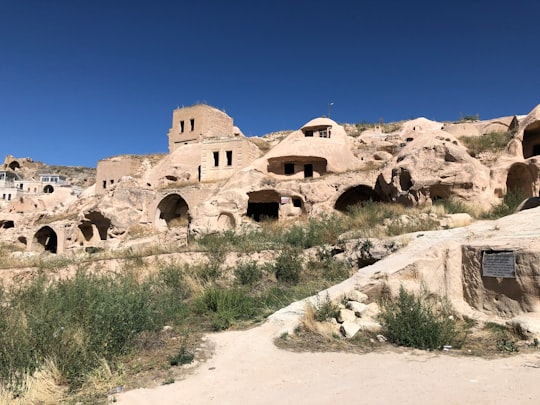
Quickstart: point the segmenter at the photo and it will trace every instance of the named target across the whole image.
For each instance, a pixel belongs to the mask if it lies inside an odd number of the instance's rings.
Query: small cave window
[[[213,155],[214,167],[218,167],[219,165],[219,152],[217,151],[212,153],[214,154]]]
[[[191,120],[190,118],[190,130],[193,131],[194,131],[195,121],[196,120],[192,118]]]
[[[114,184],[114,179],[111,179],[110,182],[111,185]]]
[[[226,151],[226,154],[227,166],[232,166],[232,165],[233,159],[232,161],[233,155],[233,151]]]
[[[185,129],[184,126],[184,120],[181,120],[180,123],[180,133],[183,133]]]
[[[284,174],[286,175],[290,175],[294,174],[294,168],[295,170],[294,163],[284,163]]]
[[[102,187],[104,189],[106,189],[107,185],[107,184],[106,180],[103,180]]]
[[[301,208],[302,206],[302,200],[299,198],[294,198],[292,199],[293,205],[293,206],[297,208]]]
[[[313,130],[306,130],[304,133],[305,137],[313,137]]]

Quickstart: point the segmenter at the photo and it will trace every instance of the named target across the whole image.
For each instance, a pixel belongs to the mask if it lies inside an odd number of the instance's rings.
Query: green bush
[[[441,349],[445,345],[452,345],[457,338],[458,334],[451,306],[445,299],[437,303],[426,291],[417,296],[406,291],[402,286],[399,292],[399,296],[393,300],[389,299],[381,302],[381,320],[383,328],[382,333],[387,337],[389,341],[399,345],[427,350]]]
[[[200,314],[209,316],[214,330],[222,330],[231,327],[235,321],[242,320],[247,320],[254,317],[259,311],[258,301],[250,296],[242,289],[227,289],[220,287],[210,287],[203,292],[195,301],[195,310]]]
[[[261,266],[254,262],[247,262],[238,264],[234,271],[235,277],[237,283],[243,285],[252,285],[258,282],[262,279],[263,273]]]
[[[508,191],[504,197],[502,202],[483,215],[484,218],[491,219],[501,218],[502,217],[513,214],[517,208],[527,197],[524,193],[517,191]]]
[[[302,261],[297,252],[291,249],[286,249],[279,254],[273,266],[274,273],[278,281],[288,283],[295,284],[299,282],[301,273],[303,268]]]
[[[331,301],[327,293],[325,297],[322,301],[318,295],[317,300],[313,307],[314,311],[314,319],[319,322],[323,322],[329,320],[333,318],[337,318],[340,310],[338,305]]]

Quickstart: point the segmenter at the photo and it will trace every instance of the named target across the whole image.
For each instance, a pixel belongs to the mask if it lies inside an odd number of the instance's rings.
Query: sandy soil
[[[279,326],[270,322],[252,330],[235,332],[227,332],[210,336],[215,344],[216,354],[185,380],[151,389],[138,389],[120,394],[115,397],[118,404],[142,405],[151,404],[293,404],[307,403],[311,404],[350,403],[388,404],[392,403],[409,404],[497,404],[537,404],[540,400],[540,354],[517,355],[493,360],[414,351],[361,354],[337,353],[299,353],[280,350],[271,341]]]

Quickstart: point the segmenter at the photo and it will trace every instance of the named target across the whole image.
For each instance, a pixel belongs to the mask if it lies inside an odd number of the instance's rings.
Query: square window
[[[294,163],[285,163],[284,166],[284,171],[285,175],[289,175],[294,174]]]

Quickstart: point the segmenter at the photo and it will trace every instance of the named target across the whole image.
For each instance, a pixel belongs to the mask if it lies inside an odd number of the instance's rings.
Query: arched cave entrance
[[[11,161],[13,162],[9,163],[9,168],[14,171],[15,171],[15,170],[20,168],[20,165],[18,161]]]
[[[507,176],[506,184],[507,188],[507,192],[511,192],[524,197],[525,198],[533,196],[533,186],[534,182],[533,177],[528,167],[524,164],[520,163],[516,163],[510,167]]]
[[[91,211],[85,214],[85,219],[80,223],[78,227],[85,241],[88,242],[92,241],[94,237],[95,232],[96,230],[100,240],[107,240],[108,232],[111,225],[111,220],[98,211]]]
[[[51,185],[49,184],[44,186],[43,191],[46,194],[52,194],[54,191],[54,187]]]
[[[189,207],[185,200],[178,194],[170,194],[161,200],[157,207],[156,218],[165,222],[169,228],[179,226],[187,226],[189,223]]]
[[[366,185],[359,185],[350,188],[340,195],[336,201],[333,208],[341,212],[347,212],[352,207],[370,201],[375,201],[379,202],[381,199],[377,192],[372,188]]]
[[[265,220],[277,220],[279,217],[280,194],[273,190],[263,190],[259,191],[248,193],[249,200],[248,201],[247,216],[252,218],[258,222]]]
[[[34,241],[38,243],[42,246],[44,250],[53,253],[57,253],[58,241],[56,232],[52,228],[48,226],[44,226],[38,230],[34,236]]]
[[[529,125],[524,131],[523,139],[522,144],[523,154],[524,158],[528,158],[533,156],[540,155],[540,121],[536,121]]]

